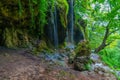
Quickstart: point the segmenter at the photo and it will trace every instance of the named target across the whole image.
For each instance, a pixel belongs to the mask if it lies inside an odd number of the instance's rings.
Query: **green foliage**
[[[21,0],[18,0],[19,11],[19,15],[21,18],[22,14],[22,7]]]
[[[91,70],[91,61],[88,61],[87,65],[86,63],[85,66],[84,65],[85,69],[86,70]]]
[[[113,69],[118,70],[120,69],[120,53],[119,55],[120,49],[116,47],[113,48],[107,48],[103,50],[99,53],[102,58],[103,61],[109,66]]]
[[[86,0],[86,3],[84,0],[78,1],[80,0],[76,0],[75,10],[76,24],[78,20],[82,18],[82,19],[87,20],[87,27],[86,27],[88,31],[90,44],[91,48],[94,49],[98,47],[103,41],[105,34],[106,29],[110,30],[109,31],[105,42],[105,45],[109,45],[110,44],[115,40],[119,38],[120,22],[120,18],[118,17],[120,13],[120,6],[115,5],[119,3],[120,3],[120,1],[115,2],[111,1],[107,1],[101,0],[100,1],[92,0],[90,1]],[[107,7],[105,6],[106,4],[107,6]],[[116,35],[117,33],[117,37]]]
[[[34,33],[33,29],[34,30],[38,29],[38,33],[35,33],[40,36],[41,35],[44,33],[44,26],[47,22],[46,15],[47,17],[48,5],[49,1],[43,0],[28,0],[28,4],[27,4],[29,8],[29,13],[30,11],[29,17],[31,17],[30,21],[29,25],[30,23],[29,29],[30,27],[30,31],[31,29]],[[20,17],[25,15],[28,13],[25,13],[26,8],[24,7],[23,3],[24,2],[20,0],[18,1],[19,9],[19,15]],[[38,20],[37,22],[35,21]]]
[[[47,22],[46,18],[47,14],[48,6],[48,0],[40,0],[38,1],[38,5],[39,17],[39,27],[41,35],[44,33],[44,26]]]
[[[21,36],[18,35],[23,35],[22,37],[25,37],[22,39],[26,39],[26,41],[22,41],[29,43],[31,37],[37,37],[41,35],[43,36],[44,34],[44,28],[47,23],[47,22],[49,19],[49,13],[52,8],[53,13],[54,12],[54,8],[57,7],[60,17],[60,20],[63,26],[66,27],[67,23],[67,18],[69,7],[67,0],[26,0],[28,1],[20,0],[13,0],[11,1],[7,0],[6,4],[5,1],[2,0],[0,3],[1,10],[0,13],[2,16],[3,17],[0,16],[1,22],[0,20],[1,25],[0,26],[3,26],[4,28],[3,34],[1,33],[3,35],[5,44],[8,46],[12,46],[14,45],[16,46],[22,44],[22,43],[19,37],[21,37]],[[75,26],[78,25],[79,25],[80,28],[84,35],[84,39],[85,38],[87,34],[90,45],[93,50],[94,49],[98,47],[102,42],[103,41],[106,29],[107,27],[109,30],[109,34],[107,38],[106,43],[107,45],[112,43],[113,42],[117,39],[120,39],[120,31],[119,33],[120,27],[120,5],[119,7],[120,1],[118,0],[114,1],[110,0],[98,0],[100,1],[94,0],[75,0],[74,3],[75,22]],[[85,21],[85,23],[86,25],[79,23],[83,21]],[[8,5],[13,5],[13,3],[15,7],[10,6]],[[2,20],[6,21],[7,23],[4,24],[4,22]],[[84,28],[86,28],[86,32],[84,32]],[[14,30],[13,28],[14,26]],[[9,38],[8,36],[9,34]]]
[[[91,49],[95,49],[96,48],[100,45],[102,41],[104,36],[105,28],[103,27],[96,26],[98,27],[92,26],[94,27],[89,27],[89,37],[90,45]],[[98,39],[98,37],[99,37],[99,38]]]
[[[48,5],[48,1],[44,0],[26,0],[28,1],[20,0],[13,0],[11,1],[7,0],[6,4],[4,1],[0,1],[1,10],[0,15],[2,15],[2,17],[0,17],[1,21],[2,21],[2,23],[0,26],[2,26],[5,28],[2,28],[4,33],[1,33],[0,35],[4,36],[3,37],[3,41],[1,41],[5,43],[1,43],[7,46],[8,47],[15,47],[26,46],[26,44],[28,44],[32,42],[31,40],[34,38],[38,38],[38,36],[42,35],[44,30],[43,31],[44,26],[47,22],[46,15],[47,17]],[[9,5],[14,5],[14,7],[12,6]],[[6,23],[3,22],[4,21],[6,21]],[[1,3],[3,2],[4,4],[2,4]]]
[[[101,57],[103,62],[106,64],[115,71],[119,71],[120,69],[120,53],[119,55],[120,50],[119,47],[120,49],[119,44],[120,41],[118,40],[117,40],[113,42],[107,47],[103,50],[99,52],[99,54]],[[120,76],[119,78],[118,74],[115,73],[117,72],[112,73],[116,76],[118,80],[120,80]]]
[[[33,3],[32,0],[29,0],[29,7],[31,15],[31,26],[30,27],[34,29],[35,28],[35,24],[34,13]]]

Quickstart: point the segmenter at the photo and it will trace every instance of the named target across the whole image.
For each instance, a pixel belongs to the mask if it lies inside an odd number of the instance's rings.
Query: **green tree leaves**
[[[119,0],[114,0],[116,1],[110,0],[85,0],[88,2],[84,3],[85,2],[84,0],[78,1],[80,0],[76,0],[75,5],[76,3],[75,8],[75,13],[76,19],[80,19],[81,18],[87,20],[87,27],[89,31],[89,38],[92,49],[94,49],[98,47],[100,47],[100,45],[105,44],[105,46],[104,47],[111,43],[113,43],[111,42],[117,39],[119,39],[120,22],[120,6],[118,5],[120,2]]]

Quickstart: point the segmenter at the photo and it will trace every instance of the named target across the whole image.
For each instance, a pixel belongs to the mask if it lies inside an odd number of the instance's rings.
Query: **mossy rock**
[[[72,51],[69,55],[68,63],[71,64],[74,62],[74,59],[76,55],[74,51]]]
[[[80,56],[82,57],[78,57],[74,59],[74,68],[75,70],[84,71],[89,69],[88,64],[90,64],[90,58],[87,56]]]
[[[27,47],[32,39],[30,38],[36,38],[36,36],[34,34],[37,32],[35,31],[34,31],[33,27],[31,31],[31,15],[28,2],[30,1],[28,0],[1,0],[0,3],[0,16],[1,14],[0,19],[0,29],[1,41],[0,45],[1,44],[5,46],[10,48],[19,47]],[[34,15],[36,18],[37,20],[38,16],[38,10],[36,4],[33,3],[34,9],[35,9],[34,11]],[[36,23],[37,25],[37,22]]]
[[[52,49],[48,48],[48,47],[45,41],[43,40],[42,40],[38,41],[38,42],[35,46],[32,51],[33,51],[33,54],[38,55],[42,52],[52,53],[54,51]]]
[[[48,48],[45,41],[44,40],[40,40],[37,44],[37,51],[41,52],[45,49],[49,49]]]
[[[64,27],[65,29],[67,25],[67,16],[69,8],[69,6],[67,0],[57,0],[57,7],[59,11],[60,15],[60,20],[61,22]]]
[[[86,65],[89,64],[90,60],[89,56],[91,52],[89,45],[89,42],[84,40],[80,42],[75,50],[76,55],[74,59],[74,68],[77,70],[82,71],[87,70],[87,69]]]
[[[89,47],[89,42],[84,40],[80,42],[79,43],[76,49],[75,48],[76,57],[83,56],[89,56],[91,52],[90,45]]]

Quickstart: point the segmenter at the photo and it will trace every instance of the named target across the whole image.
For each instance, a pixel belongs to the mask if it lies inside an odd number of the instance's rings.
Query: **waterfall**
[[[70,27],[71,39],[71,43],[73,43],[74,32],[74,28],[72,27],[74,27],[73,22],[74,24],[73,17],[73,13],[74,15],[73,11],[74,13],[73,8],[73,0],[71,0],[70,5],[70,9],[71,15],[70,13],[71,17],[71,21],[70,25],[71,29]]]
[[[57,8],[55,6],[54,11],[54,13],[51,9],[51,18],[53,29],[53,39],[54,45],[57,49],[58,47],[58,33],[57,20]]]
[[[68,20],[68,27],[67,31],[68,37],[67,35],[68,41],[68,42],[73,44],[74,40],[73,37],[74,39],[74,22],[73,18],[74,14],[73,5],[73,0],[69,0],[68,3],[69,1],[69,7]]]
[[[67,47],[72,48],[74,48],[74,13],[73,4],[73,0],[68,0],[69,6],[68,20],[67,32],[66,35],[68,37],[66,37],[68,45],[67,46]]]

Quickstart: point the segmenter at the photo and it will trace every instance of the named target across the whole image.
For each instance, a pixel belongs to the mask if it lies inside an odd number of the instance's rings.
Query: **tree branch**
[[[109,30],[110,32],[109,26],[111,22],[111,19],[108,24],[108,26],[107,24],[105,31],[106,29],[105,34],[103,40],[100,46],[97,46],[99,47],[95,49],[95,53],[97,53],[103,49],[107,46],[106,43],[106,41],[109,36]]]
[[[113,33],[114,33],[120,29],[115,29],[117,30],[114,30],[108,34],[111,35]]]
[[[110,45],[113,41],[116,41],[114,40],[110,41],[110,42],[106,44],[106,46]]]

